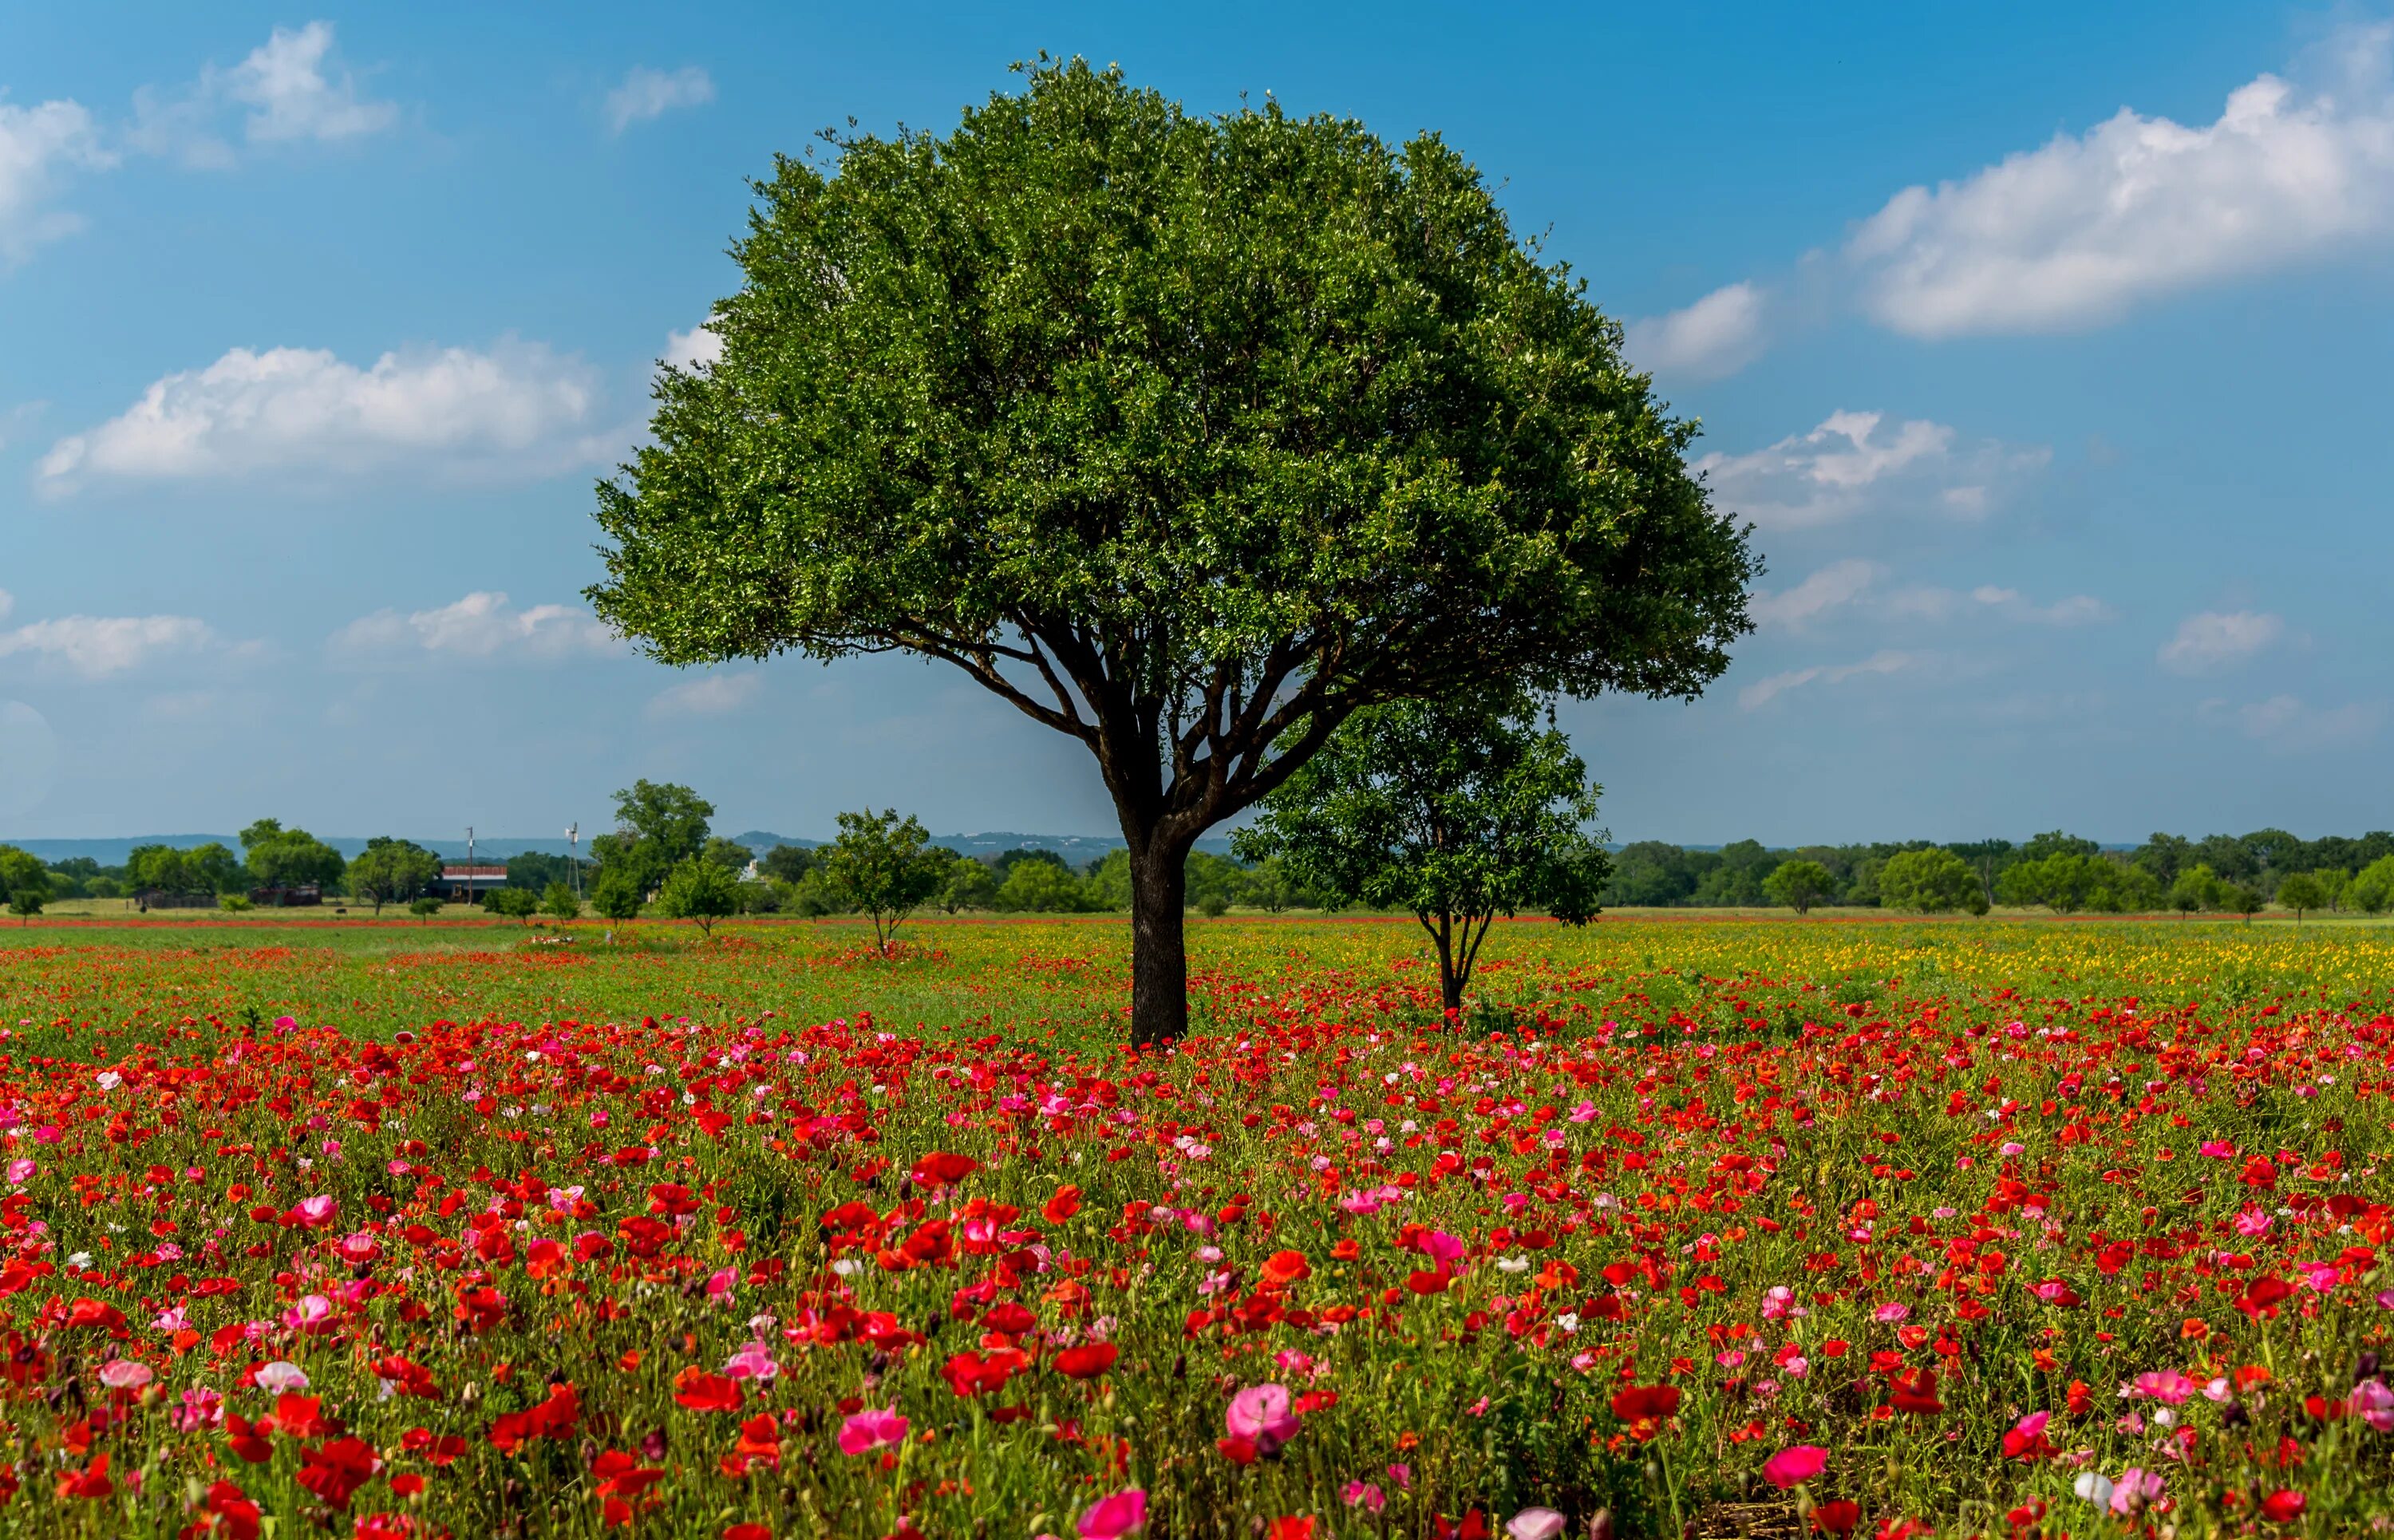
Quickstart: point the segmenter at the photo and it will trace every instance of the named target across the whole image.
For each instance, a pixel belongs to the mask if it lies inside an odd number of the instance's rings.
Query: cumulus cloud
[[[229,70],[207,65],[195,82],[178,89],[143,88],[135,94],[135,115],[125,133],[125,143],[147,153],[173,156],[194,167],[224,168],[237,161],[225,119],[239,113],[241,138],[253,146],[309,142],[333,143],[379,133],[398,123],[399,107],[362,96],[353,75],[335,62],[335,26],[318,20],[297,29],[276,27],[268,39]]]
[[[612,133],[620,134],[633,124],[653,120],[669,111],[705,104],[715,99],[715,86],[706,71],[693,64],[668,72],[642,66],[632,69],[606,99],[605,114]]]
[[[221,649],[224,641],[208,625],[193,617],[174,615],[107,617],[74,615],[35,622],[0,634],[0,657],[27,656],[54,663],[83,678],[95,678],[125,672],[159,658],[182,656]]]
[[[1642,369],[1703,380],[1733,373],[1760,353],[1765,341],[1766,300],[1764,291],[1752,282],[1741,282],[1717,289],[1681,309],[1627,322],[1624,346],[1629,359]]]
[[[2204,721],[2231,729],[2273,753],[2296,754],[2347,747],[2376,736],[2386,716],[2381,703],[2357,702],[2335,707],[2316,707],[2295,696],[2282,693],[2258,702],[2236,704],[2221,700],[2205,701],[2200,709]]]
[[[1748,610],[1758,626],[1797,629],[1812,619],[1861,599],[1884,574],[1883,567],[1864,559],[1844,559],[1820,569],[1789,588],[1753,596]]]
[[[724,715],[743,707],[754,699],[761,687],[762,677],[754,671],[706,674],[670,686],[652,698],[647,705],[647,716],[660,719],[677,717]]]
[[[2013,481],[2050,462],[2050,451],[1986,442],[1958,446],[1955,428],[1922,419],[1890,424],[1882,413],[1839,410],[1809,433],[1791,436],[1761,450],[1735,455],[1714,452],[1695,462],[1719,506],[1767,529],[1806,528],[1838,522],[1880,507],[1928,507],[1953,518],[1981,516]]]
[[[2245,611],[2230,612],[2206,612],[2190,615],[2179,625],[2174,636],[2158,650],[2157,659],[2163,667],[2178,674],[2192,675],[2208,672],[2252,658],[2276,642],[2283,635],[2283,620],[2274,613]]]
[[[616,439],[591,431],[598,388],[588,367],[538,346],[506,341],[485,351],[461,348],[385,355],[363,369],[322,349],[235,348],[206,368],[163,376],[119,417],[57,441],[37,466],[37,484],[56,494],[94,480],[147,480],[219,479],[275,471],[336,477],[385,470],[414,470],[467,478],[542,475],[607,460],[619,445]]]
[[[1749,711],[1759,707],[1785,692],[1817,683],[1835,685],[1859,678],[1884,677],[1916,667],[1922,660],[1918,654],[1886,649],[1858,662],[1835,665],[1814,665],[1773,675],[1740,690],[1739,704]]]
[[[1855,230],[1845,251],[1861,279],[1863,308],[1882,324],[1919,338],[2076,328],[2114,320],[2142,299],[2296,264],[2384,236],[2394,225],[2394,95],[2387,68],[2390,28],[2348,32],[2333,53],[2334,86],[2307,89],[2267,72],[2231,92],[2216,121],[2193,127],[2126,108],[2082,135],[2064,135],[1957,180],[1904,189]]]
[[[686,371],[704,365],[712,365],[719,360],[723,346],[719,336],[704,322],[688,331],[669,332],[667,348],[661,361],[667,365]]]
[[[75,170],[107,168],[116,159],[104,146],[87,110],[73,100],[52,100],[27,107],[0,100],[0,269],[20,265],[38,246],[76,231],[82,225],[78,216],[51,206],[56,195]]]
[[[477,591],[450,605],[404,614],[388,608],[360,618],[335,634],[330,644],[336,656],[361,658],[425,652],[460,658],[552,661],[576,656],[614,654],[625,646],[593,613],[581,608],[553,603],[516,609],[504,592]]]

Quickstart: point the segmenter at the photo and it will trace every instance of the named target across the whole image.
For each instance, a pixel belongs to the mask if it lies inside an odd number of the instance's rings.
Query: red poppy
[[[1061,1225],[1080,1210],[1081,1189],[1074,1185],[1066,1185],[1059,1189],[1048,1200],[1042,1209],[1043,1216],[1050,1225]]]
[[[738,1382],[693,1365],[680,1372],[675,1378],[674,1401],[686,1408],[708,1412],[733,1412],[742,1407],[743,1397]]]
[[[910,1173],[911,1179],[918,1186],[945,1187],[959,1183],[980,1168],[980,1162],[960,1153],[935,1152],[917,1159]]]
[[[1111,1341],[1079,1345],[1060,1350],[1051,1362],[1058,1372],[1074,1379],[1090,1379],[1106,1373],[1117,1361],[1118,1349]]]
[[[1899,1374],[1894,1380],[1888,1402],[1898,1410],[1914,1415],[1929,1415],[1940,1414],[1946,1409],[1937,1396],[1938,1375],[1933,1369],[1922,1368],[1914,1377]]]

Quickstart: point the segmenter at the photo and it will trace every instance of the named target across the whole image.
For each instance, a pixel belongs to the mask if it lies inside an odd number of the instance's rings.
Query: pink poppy
[[[1128,1489],[1104,1497],[1081,1515],[1076,1528],[1083,1540],[1116,1540],[1120,1537],[1136,1533],[1144,1529],[1146,1519],[1146,1494],[1142,1489]]]
[[[902,1443],[909,1429],[909,1420],[892,1409],[868,1409],[847,1417],[837,1436],[838,1445],[843,1452],[853,1456],[875,1449]]]
[[[1766,1462],[1762,1471],[1767,1481],[1783,1491],[1817,1477],[1826,1468],[1827,1451],[1821,1446],[1796,1445],[1781,1451]]]
[[[1563,1533],[1566,1522],[1563,1514],[1549,1508],[1532,1507],[1522,1510],[1506,1521],[1506,1532],[1514,1540],[1555,1540]]]
[[[1294,1438],[1300,1426],[1286,1388],[1273,1382],[1244,1389],[1233,1397],[1226,1414],[1226,1425],[1230,1437],[1253,1440],[1259,1453],[1269,1454]]]

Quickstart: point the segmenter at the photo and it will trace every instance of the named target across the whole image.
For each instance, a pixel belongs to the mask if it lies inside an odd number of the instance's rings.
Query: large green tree
[[[615,794],[617,829],[592,840],[592,850],[602,874],[616,873],[643,897],[656,891],[677,862],[698,857],[706,846],[714,806],[686,785],[640,780]]]
[[[424,892],[441,876],[441,862],[434,853],[408,840],[378,836],[369,840],[367,847],[348,867],[347,876],[351,895],[371,903],[377,916],[385,903],[408,901]]]
[[[967,111],[954,133],[833,137],[835,165],[782,157],[734,250],[744,285],[713,310],[717,362],[660,374],[651,442],[597,497],[608,576],[589,596],[605,618],[676,665],[796,651],[825,659],[903,649],[954,665],[1039,722],[1086,745],[1112,798],[1133,866],[1133,1041],[1159,1043],[1185,1031],[1184,860],[1203,832],[1271,793],[1360,708],[1508,678],[1547,691],[1694,696],[1726,666],[1757,563],[1685,463],[1695,428],[1666,414],[1576,278],[1518,239],[1482,176],[1434,134],[1390,145],[1350,120],[1289,117],[1276,103],[1208,117],[1076,61],[1033,69],[1022,89]]]
[[[1529,701],[1401,702],[1360,712],[1263,803],[1257,821],[1233,836],[1241,857],[1257,862],[1278,858],[1295,878],[1341,901],[1413,912],[1437,949],[1442,1006],[1457,1010],[1493,918],[1539,909],[1572,925],[1593,918],[1610,868],[1601,836],[1584,828],[1596,812],[1598,792],[1560,731],[1537,727]]]
[[[241,832],[247,870],[257,886],[279,891],[309,884],[329,888],[340,880],[347,863],[336,849],[301,828],[284,828],[277,819],[260,819]]]

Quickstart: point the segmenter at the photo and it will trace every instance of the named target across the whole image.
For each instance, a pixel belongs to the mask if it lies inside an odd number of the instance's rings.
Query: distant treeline
[[[2374,913],[2394,906],[2394,832],[2304,840],[2283,830],[2266,829],[2243,836],[2213,835],[2198,839],[2159,832],[2133,849],[2106,849],[2096,841],[2055,830],[2019,844],[2000,839],[1941,844],[1927,841],[1769,848],[1749,839],[1711,850],[1645,840],[1616,849],[1604,902],[1608,907],[1851,906],[1980,910],[1994,905],[2044,906],[2062,911],[2233,910],[2277,902],[2290,908],[2361,908]],[[2297,875],[2313,879],[2287,893],[2282,887]]]

